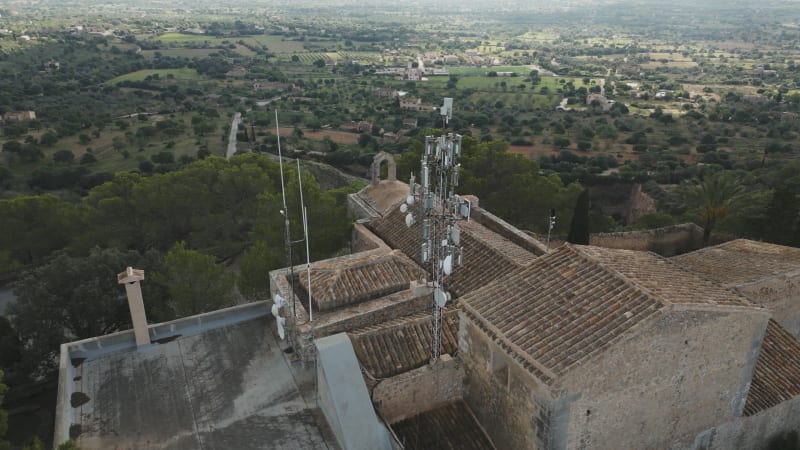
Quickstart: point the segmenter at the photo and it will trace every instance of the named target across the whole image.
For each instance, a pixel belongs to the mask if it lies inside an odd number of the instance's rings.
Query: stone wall
[[[741,415],[768,319],[768,312],[754,309],[686,306],[675,305],[670,309],[638,325],[638,333],[614,345],[594,360],[573,369],[562,378],[560,384],[574,399],[569,406],[566,448],[584,449],[657,448],[691,448],[698,434],[721,423],[726,423]]]
[[[464,313],[460,311],[459,348],[459,355],[463,363],[466,377],[464,389],[464,398],[498,449],[519,449],[534,450],[550,448],[548,441],[550,433],[551,396],[549,388],[537,380],[508,355],[476,326]]]
[[[698,249],[702,247],[703,229],[695,224],[689,223],[647,230],[609,233],[598,233],[590,235],[590,245],[609,248],[645,251],[651,251],[666,257],[684,253]]]
[[[380,218],[381,214],[377,209],[375,205],[360,195],[359,193],[348,194],[348,211],[358,220],[372,220]]]
[[[433,366],[429,365],[380,381],[374,388],[372,394],[372,401],[384,419],[390,424],[439,407],[463,398],[463,381],[465,376],[463,367],[458,360],[452,358],[448,355],[443,355],[438,363]]]
[[[547,252],[546,245],[529,235],[484,209],[473,206],[471,212],[471,220],[474,220],[490,230],[508,239],[515,244],[533,253],[538,256],[545,254]]]
[[[777,441],[784,439],[792,432],[797,433],[800,428],[800,397],[796,397],[750,417],[741,417],[719,426],[706,430],[698,435],[695,441],[699,443],[710,444],[705,447],[715,450],[740,450],[763,448],[788,448],[775,445]]]
[[[353,227],[351,242],[351,253],[353,254],[376,249],[381,248],[385,249],[387,252],[392,250],[377,236],[361,223],[356,223]]]
[[[773,318],[786,329],[797,338],[800,337],[800,272],[767,278],[751,283],[736,286],[736,290],[761,305],[773,312]]]

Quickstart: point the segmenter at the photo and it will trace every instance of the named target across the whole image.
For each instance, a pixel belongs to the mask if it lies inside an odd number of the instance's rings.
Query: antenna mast
[[[440,358],[442,347],[441,339],[443,315],[443,308],[451,297],[445,286],[454,267],[463,265],[463,249],[460,245],[460,230],[457,221],[470,219],[470,202],[462,199],[454,193],[458,183],[460,168],[457,160],[461,153],[462,135],[447,132],[447,126],[452,116],[453,98],[444,98],[444,104],[440,110],[443,122],[442,136],[426,136],[424,150],[421,160],[420,185],[415,184],[413,174],[410,184],[411,192],[400,211],[406,212],[409,205],[419,204],[417,213],[422,219],[422,227],[420,261],[432,278],[426,283],[433,288],[432,321],[431,361],[436,362]],[[409,227],[415,223],[414,213],[410,212],[406,217],[406,223]]]
[[[280,134],[278,116],[278,111],[275,109],[275,114],[278,154],[279,158],[280,175],[282,195],[282,208],[280,212],[284,219],[284,227],[285,225],[284,236],[285,248],[289,274],[289,278],[291,289],[288,300],[291,300],[292,310],[292,334],[295,338],[291,340],[293,346],[297,341],[297,324],[296,303],[294,299],[295,286],[294,285],[294,271],[291,235],[289,214],[286,201],[285,184],[280,139]]]

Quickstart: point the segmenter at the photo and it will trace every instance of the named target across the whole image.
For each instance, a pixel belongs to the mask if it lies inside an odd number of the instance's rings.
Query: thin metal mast
[[[285,229],[284,234],[285,248],[288,267],[290,287],[291,291],[287,300],[291,301],[292,309],[292,336],[293,334],[292,345],[297,342],[297,324],[296,303],[294,299],[295,287],[294,270],[291,235],[289,213],[286,201],[285,184],[280,139],[280,133],[278,117],[278,111],[275,109],[275,114],[277,141],[279,161],[282,198],[282,208],[281,213],[284,218],[284,223]]]

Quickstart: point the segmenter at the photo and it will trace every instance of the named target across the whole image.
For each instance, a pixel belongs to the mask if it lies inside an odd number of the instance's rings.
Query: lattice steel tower
[[[457,161],[461,153],[462,136],[454,133],[447,133],[447,125],[452,116],[453,98],[445,98],[440,111],[443,121],[443,132],[439,137],[426,136],[424,149],[421,160],[420,184],[416,184],[412,173],[410,185],[411,192],[401,210],[406,214],[406,223],[409,227],[417,221],[415,214],[421,221],[420,258],[430,277],[426,284],[433,288],[432,301],[432,324],[431,359],[434,363],[440,358],[442,346],[441,341],[443,315],[443,308],[450,299],[447,284],[454,268],[463,264],[463,252],[458,221],[470,219],[470,203],[455,194],[459,176],[460,166]],[[409,211],[409,206],[416,205],[416,212]]]

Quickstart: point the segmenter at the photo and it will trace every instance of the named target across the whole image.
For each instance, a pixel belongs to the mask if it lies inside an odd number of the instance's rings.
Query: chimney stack
[[[144,271],[128,267],[125,271],[118,274],[118,283],[125,285],[130,312],[134,330],[137,346],[151,344],[146,318],[143,302],[141,287],[139,282],[144,279]]]

